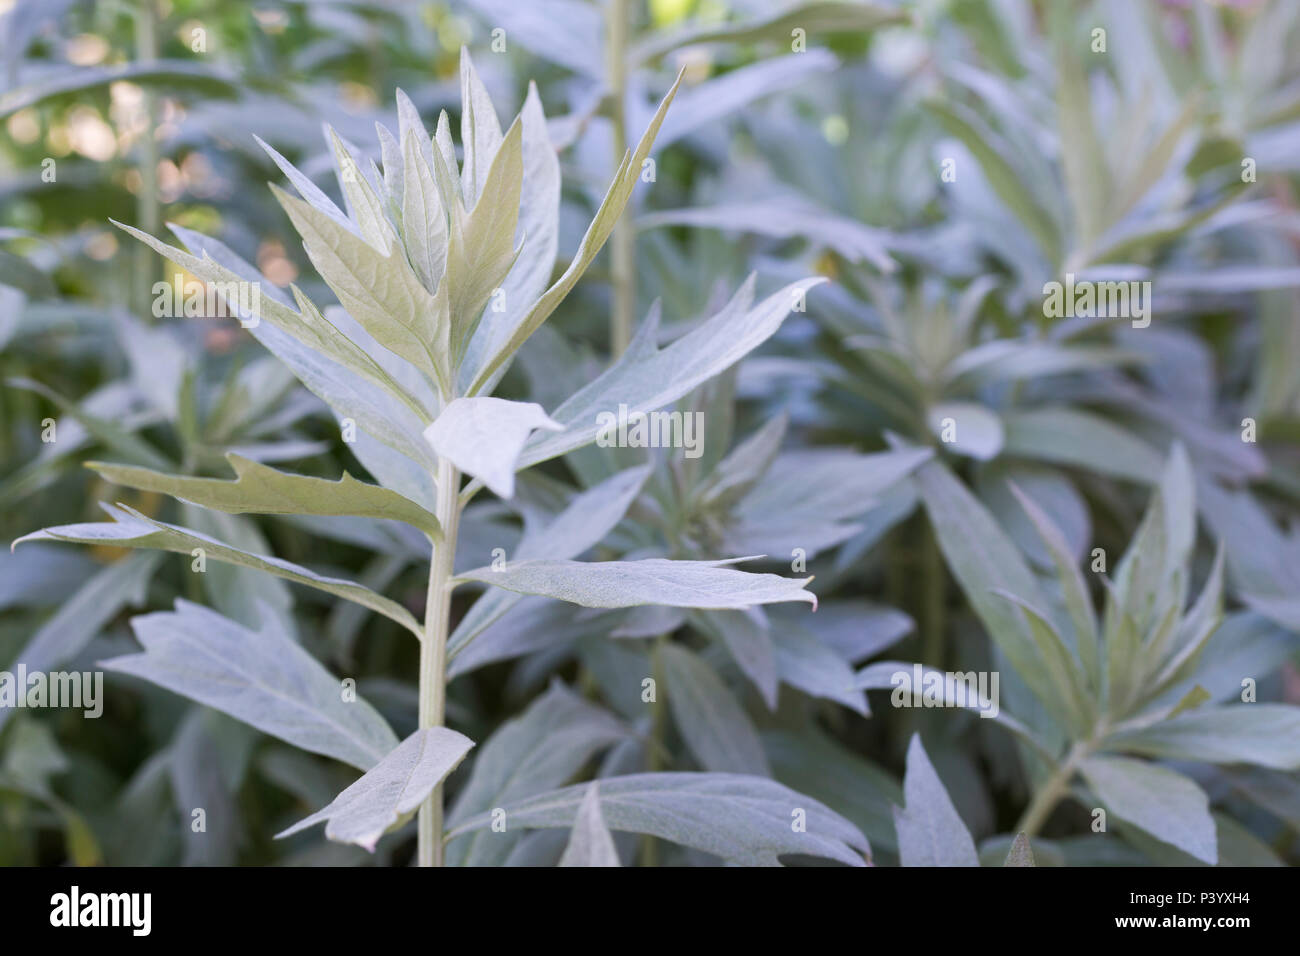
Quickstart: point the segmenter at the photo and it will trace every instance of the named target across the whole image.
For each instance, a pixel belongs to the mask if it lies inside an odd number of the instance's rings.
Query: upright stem
[[[611,239],[611,269],[614,301],[611,319],[611,352],[615,358],[622,354],[630,342],[635,322],[635,236],[631,219],[625,214],[616,221]],[[626,58],[630,0],[609,0],[607,18],[607,69],[612,106],[611,117],[613,132],[612,141],[614,164],[620,163],[627,149],[627,136],[625,111],[626,91]]]
[[[423,640],[420,655],[419,691],[419,725],[421,729],[443,726],[445,718],[446,648],[449,628],[451,599],[451,583],[460,512],[458,471],[446,457],[439,459],[437,478],[437,496],[436,515],[442,528],[442,538],[432,549]],[[420,866],[441,866],[443,862],[443,793],[440,783],[419,808],[417,829],[418,841],[417,861]]]
[[[1016,828],[1016,832],[1023,832],[1028,836],[1034,836],[1045,822],[1066,792],[1079,763],[1087,756],[1089,749],[1087,744],[1081,742],[1076,744],[1067,757],[1056,769],[1045,784],[1037,793],[1025,811]]]
[[[158,121],[156,96],[145,86],[143,96],[146,125],[140,144],[140,185],[137,200],[137,225],[151,235],[158,235],[161,219],[157,174],[159,151],[156,136]],[[158,58],[157,11],[154,0],[140,0],[135,20],[136,60],[142,64]],[[132,305],[148,316],[153,283],[157,270],[157,255],[144,244],[138,244],[135,261],[135,285]]]
[[[939,670],[943,670],[945,661],[946,613],[946,569],[934,530],[923,524],[921,531],[922,536],[923,588],[922,662]]]

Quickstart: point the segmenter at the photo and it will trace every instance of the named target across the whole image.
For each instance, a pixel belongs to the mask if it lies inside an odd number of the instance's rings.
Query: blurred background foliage
[[[687,77],[655,146],[655,175],[582,285],[522,354],[503,391],[550,406],[621,347],[657,298],[672,339],[754,270],[763,290],[814,271],[831,278],[764,350],[690,399],[718,428],[700,462],[665,457],[605,551],[707,558],[803,547],[823,608],[813,617],[767,614],[783,687],[774,702],[736,676],[725,619],[661,613],[620,621],[624,636],[671,634],[722,673],[761,742],[757,771],[820,799],[863,828],[880,862],[897,859],[893,819],[908,736],[918,729],[975,841],[994,847],[1019,816],[1032,784],[1007,737],[966,713],[868,708],[851,670],[881,652],[941,668],[987,669],[994,658],[974,576],[943,549],[911,483],[887,491],[853,486],[855,462],[900,438],[934,447],[1040,574],[1052,563],[1009,490],[1014,483],[1054,518],[1076,559],[1124,553],[1175,438],[1189,450],[1206,537],[1192,564],[1203,581],[1217,536],[1228,549],[1228,619],[1266,698],[1299,703],[1300,328],[1296,287],[1300,285],[1300,6],[1288,1],[931,0],[894,4],[749,0],[465,0],[458,2],[167,0],[0,0],[0,526],[9,540],[39,527],[97,519],[103,498],[370,585],[418,610],[425,598],[418,547],[345,521],[223,516],[109,486],[80,464],[86,457],[223,477],[227,451],[327,478],[359,468],[322,405],[232,320],[154,317],[152,286],[177,270],[108,225],[111,217],[158,235],[169,221],[218,237],[278,284],[325,292],[264,184],[281,176],[253,139],[260,136],[317,181],[331,167],[322,122],[376,160],[374,122],[395,128],[394,90],[403,88],[426,118],[459,111],[458,50],[467,45],[503,116],[538,83],[565,182],[559,268],[573,252],[627,141],[635,141],[678,69]],[[143,683],[111,676],[102,720],[56,711],[0,714],[0,863],[407,863],[410,832],[371,855],[312,836],[276,844],[269,835],[346,786],[352,773]],[[391,622],[235,568],[189,574],[187,558],[37,544],[0,557],[0,665],[79,669],[134,647],[127,620],[187,596],[252,625],[261,600],[334,672],[352,676],[403,738],[415,725],[414,650]],[[618,744],[603,765],[716,769],[686,724],[648,723],[610,691],[619,673],[653,671],[645,641],[608,641],[609,621],[532,598],[453,666],[449,720],[475,739],[566,694],[602,699],[637,728],[640,751]],[[1300,858],[1300,778],[1292,771],[1200,764],[1190,770],[1218,813],[1221,862],[1294,863]],[[465,518],[461,548],[475,566],[561,506],[572,478],[588,486],[610,471],[593,448],[523,479],[519,503],[477,502]],[[1154,281],[1153,324],[1042,317],[1042,286],[1067,274]],[[1187,862],[1175,849],[1138,834],[1091,839],[1077,807],[1045,830],[1039,863]],[[940,443],[937,422],[958,411],[970,426],[956,445]],[[192,806],[208,807],[209,833],[189,832]],[[749,435],[749,458],[720,459]]]

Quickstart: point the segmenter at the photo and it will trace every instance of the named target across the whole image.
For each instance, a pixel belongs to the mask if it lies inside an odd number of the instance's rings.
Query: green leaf
[[[634,153],[626,154],[615,173],[614,180],[564,274],[549,288],[510,333],[508,339],[486,358],[482,367],[476,373],[468,391],[470,395],[478,393],[546,320],[573,287],[604,244],[627,203],[640,176],[643,161],[647,158],[667,110],[681,82],[681,73],[657,110]]]
[[[1213,763],[1250,763],[1281,770],[1300,770],[1300,708],[1281,704],[1249,703],[1187,711],[1149,727],[1134,732],[1117,734],[1108,739],[1108,745],[1125,751],[1163,759],[1197,761]]]
[[[599,785],[593,781],[579,806],[570,838],[559,864],[563,867],[617,867],[621,864],[612,837],[605,824],[600,807]]]
[[[140,85],[161,87],[168,96],[188,91],[208,97],[238,97],[240,88],[233,78],[206,65],[189,60],[170,60],[162,59],[103,67],[78,67],[60,64],[56,70],[42,80],[8,91],[0,100],[0,120],[6,119],[13,114],[55,96],[105,87],[123,81]]]
[[[961,141],[975,157],[992,189],[1029,231],[1049,262],[1059,261],[1060,243],[1055,226],[1048,214],[1036,204],[1030,192],[1024,188],[1025,175],[1004,158],[1014,153],[1010,146],[993,132],[978,115],[960,103],[931,100],[927,105],[947,132]]]
[[[672,402],[738,361],[772,335],[808,289],[826,280],[813,278],[791,284],[751,308],[754,280],[752,275],[723,309],[701,325],[660,351],[654,344],[658,329],[658,309],[653,309],[624,355],[608,370],[573,395],[552,413],[565,430],[553,436],[537,436],[525,449],[518,467],[525,468],[592,443],[610,420],[618,420],[621,405],[627,415],[652,412]]]
[[[321,822],[326,822],[326,837],[336,841],[356,844],[372,852],[380,837],[409,817],[432,791],[464,758],[475,743],[463,735],[444,727],[418,729],[324,808],[278,834],[276,838],[284,838]]]
[[[1048,407],[1034,410],[1008,412],[1002,417],[1006,433],[1005,453],[1021,457],[1079,467],[1102,474],[1152,484],[1159,480],[1164,464],[1158,451],[1129,431],[1093,414],[1064,407]]]
[[[647,773],[616,776],[601,781],[601,809],[608,826],[613,830],[643,833],[709,853],[729,862],[749,866],[778,866],[782,855],[825,857],[854,866],[864,866],[863,854],[870,853],[866,842],[855,826],[816,801],[765,778],[745,775],[710,773]],[[511,826],[571,828],[589,787],[585,783],[502,805]],[[450,837],[490,828],[494,817],[489,811],[462,822],[452,830]],[[801,829],[791,826],[803,816],[807,825]]]
[[[1206,862],[1214,865],[1218,858],[1215,829],[1206,794],[1190,779],[1169,769],[1122,757],[1091,757],[1081,762],[1080,769],[1090,788],[1114,815]]]
[[[672,643],[666,643],[656,651],[661,657],[665,676],[664,689],[675,724],[687,747],[703,769],[710,771],[770,775],[768,764],[757,735],[743,709],[713,669],[698,656]]]
[[[343,306],[379,343],[445,385],[449,381],[450,329],[446,291],[441,285],[437,296],[427,292],[399,247],[381,251],[307,202],[288,195],[273,184],[271,190],[292,221],[313,264]]]
[[[353,582],[327,577],[281,559],[249,553],[192,530],[156,521],[126,506],[103,505],[104,510],[113,518],[112,522],[74,524],[48,528],[16,539],[14,546],[29,540],[53,540],[131,548],[151,548],[190,555],[195,549],[202,549],[207,558],[268,573],[277,577],[315,588],[358,603],[390,618],[422,639],[422,628],[406,608]]]
[[[944,446],[959,454],[965,455],[984,461],[990,460],[998,455],[1004,445],[1004,433],[1002,423],[997,414],[984,405],[968,402],[941,402],[929,407],[927,414],[927,421],[933,434],[943,442]]]
[[[805,30],[805,36],[841,32],[862,35],[879,28],[908,22],[908,14],[884,5],[856,0],[814,0],[810,2],[796,2],[751,18],[729,23],[692,23],[674,32],[661,35],[652,34],[630,52],[634,63],[651,62],[674,50],[691,45],[722,42],[744,44],[768,42],[788,44],[795,28]]]
[[[253,631],[205,607],[177,599],[176,610],[133,617],[131,625],[145,652],[112,658],[101,662],[106,669],[135,676],[215,709],[304,750],[327,755],[365,771],[376,765],[399,743],[386,721],[365,700],[344,701],[341,682],[281,629],[274,614],[264,613],[261,627]]]
[[[487,170],[482,195],[467,214],[458,201],[452,203],[445,279],[451,320],[452,367],[458,367],[468,347],[489,297],[502,286],[518,255],[514,242],[519,213],[523,174],[522,139],[522,118],[518,118],[511,126]]]
[[[452,828],[477,814],[490,814],[494,808],[504,807],[560,785],[569,780],[599,752],[629,736],[629,729],[604,709],[584,700],[557,681],[531,704],[523,714],[505,723],[485,742],[476,755],[471,774],[447,819]],[[447,862],[452,865],[486,865],[504,860],[515,842],[515,819],[508,817],[507,832],[474,832],[448,842]]]
[[[973,839],[954,807],[942,782],[926,754],[918,734],[913,734],[908,749],[904,785],[905,808],[894,808],[901,864],[906,867],[945,866],[979,866],[979,860]]]
[[[346,515],[401,521],[421,529],[434,540],[441,539],[441,530],[434,515],[398,493],[359,481],[345,472],[338,481],[285,473],[231,452],[225,456],[237,476],[234,481],[170,475],[146,469],[91,461],[85,464],[110,482],[127,487],[166,494],[209,508],[227,513]]]
[[[425,432],[425,438],[438,455],[449,459],[458,469],[479,479],[494,493],[505,499],[512,498],[518,459],[525,444],[535,430],[560,431],[564,427],[547,416],[541,405],[480,396],[458,398],[446,406]]]
[[[447,214],[431,168],[425,159],[428,144],[423,131],[408,130],[403,134],[402,151],[404,166],[403,190],[401,197],[403,242],[415,270],[427,291],[436,291],[445,271],[448,242]]]
[[[812,578],[786,578],[775,574],[742,572],[725,566],[747,558],[716,561],[679,561],[660,559],[590,563],[564,560],[531,560],[511,562],[501,569],[481,568],[456,576],[459,581],[474,580],[524,594],[539,595],[588,607],[619,608],[646,604],[713,609],[735,609],[786,601],[806,601],[816,606],[816,596],[803,588]]]
[[[1008,867],[1032,867],[1036,866],[1028,836],[1023,832],[1019,832],[1013,841],[1003,866]]]

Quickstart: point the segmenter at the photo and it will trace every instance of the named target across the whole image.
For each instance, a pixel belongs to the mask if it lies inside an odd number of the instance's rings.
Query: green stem
[[[1065,760],[1055,770],[1041,789],[1037,792],[1022,816],[1016,828],[1016,832],[1022,832],[1031,837],[1035,835],[1067,792],[1069,784],[1079,764],[1089,753],[1089,746],[1083,742],[1075,744]]]
[[[656,638],[651,650],[651,661],[655,692],[655,699],[647,755],[647,770],[652,773],[659,772],[666,768],[663,756],[665,750],[663,740],[666,727],[666,702],[662,696],[663,681],[662,648],[669,638],[665,633]],[[642,839],[642,858],[644,866],[654,867],[659,865],[659,845],[655,838],[647,834]]]
[[[137,200],[137,226],[150,235],[157,235],[160,230],[161,218],[157,172],[160,156],[155,134],[158,124],[156,96],[146,86],[143,96],[143,106],[146,117],[146,127],[140,143],[140,185]],[[158,12],[154,0],[140,0],[135,22],[136,60],[144,64],[158,58],[157,22]],[[145,315],[150,315],[153,281],[157,273],[157,255],[144,244],[139,244],[136,251],[135,266],[135,284],[133,304]]]
[[[629,217],[625,214],[617,220],[611,238],[611,267],[614,301],[611,316],[611,354],[616,358],[624,352],[630,342],[635,322],[635,234]],[[627,138],[625,108],[626,90],[626,57],[630,0],[609,0],[607,19],[607,68],[611,101],[612,144],[614,163],[619,164],[627,150]]]
[[[443,727],[445,717],[446,681],[446,648],[449,632],[451,601],[451,584],[460,510],[458,497],[460,474],[447,458],[441,458],[438,465],[436,515],[442,528],[442,539],[433,546],[429,576],[423,641],[421,646],[419,682],[419,728]],[[417,861],[420,866],[441,866],[443,862],[443,793],[440,783],[420,807],[417,828]]]
[[[943,671],[945,655],[946,607],[946,569],[935,532],[929,526],[923,526],[922,556],[923,594],[923,634],[922,661],[932,667]]]

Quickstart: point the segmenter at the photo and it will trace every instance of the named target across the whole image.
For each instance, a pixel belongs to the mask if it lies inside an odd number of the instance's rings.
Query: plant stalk
[[[1088,756],[1089,748],[1085,743],[1076,743],[1065,760],[1055,770],[1044,785],[1035,795],[1019,821],[1015,832],[1023,832],[1030,837],[1035,836],[1065,794],[1079,763]]]
[[[421,646],[419,680],[419,727],[423,729],[444,726],[445,717],[446,683],[446,647],[449,634],[452,578],[460,512],[459,491],[460,472],[443,456],[438,463],[436,516],[442,528],[442,539],[433,545],[429,576],[423,641]],[[420,807],[417,826],[417,861],[420,866],[442,866],[444,854],[443,829],[443,791],[440,783]]]
[[[156,134],[158,124],[157,97],[145,85],[143,92],[143,107],[146,118],[146,128],[141,137],[139,166],[140,184],[137,199],[137,221],[139,228],[152,235],[158,235],[161,223],[158,178],[159,151]],[[140,0],[135,19],[136,61],[143,64],[157,59],[159,51],[157,32],[158,11],[155,0]],[[153,282],[158,272],[159,257],[147,246],[141,243],[135,254],[135,282],[132,304],[146,315],[150,315]]]
[[[610,335],[612,356],[616,358],[622,354],[630,343],[635,322],[636,277],[635,272],[635,236],[632,222],[626,213],[616,221],[610,241],[613,300]],[[627,137],[625,107],[626,95],[626,54],[628,34],[630,0],[612,0],[608,3],[606,43],[607,71],[611,101],[612,148],[614,165],[620,164],[627,149]]]

